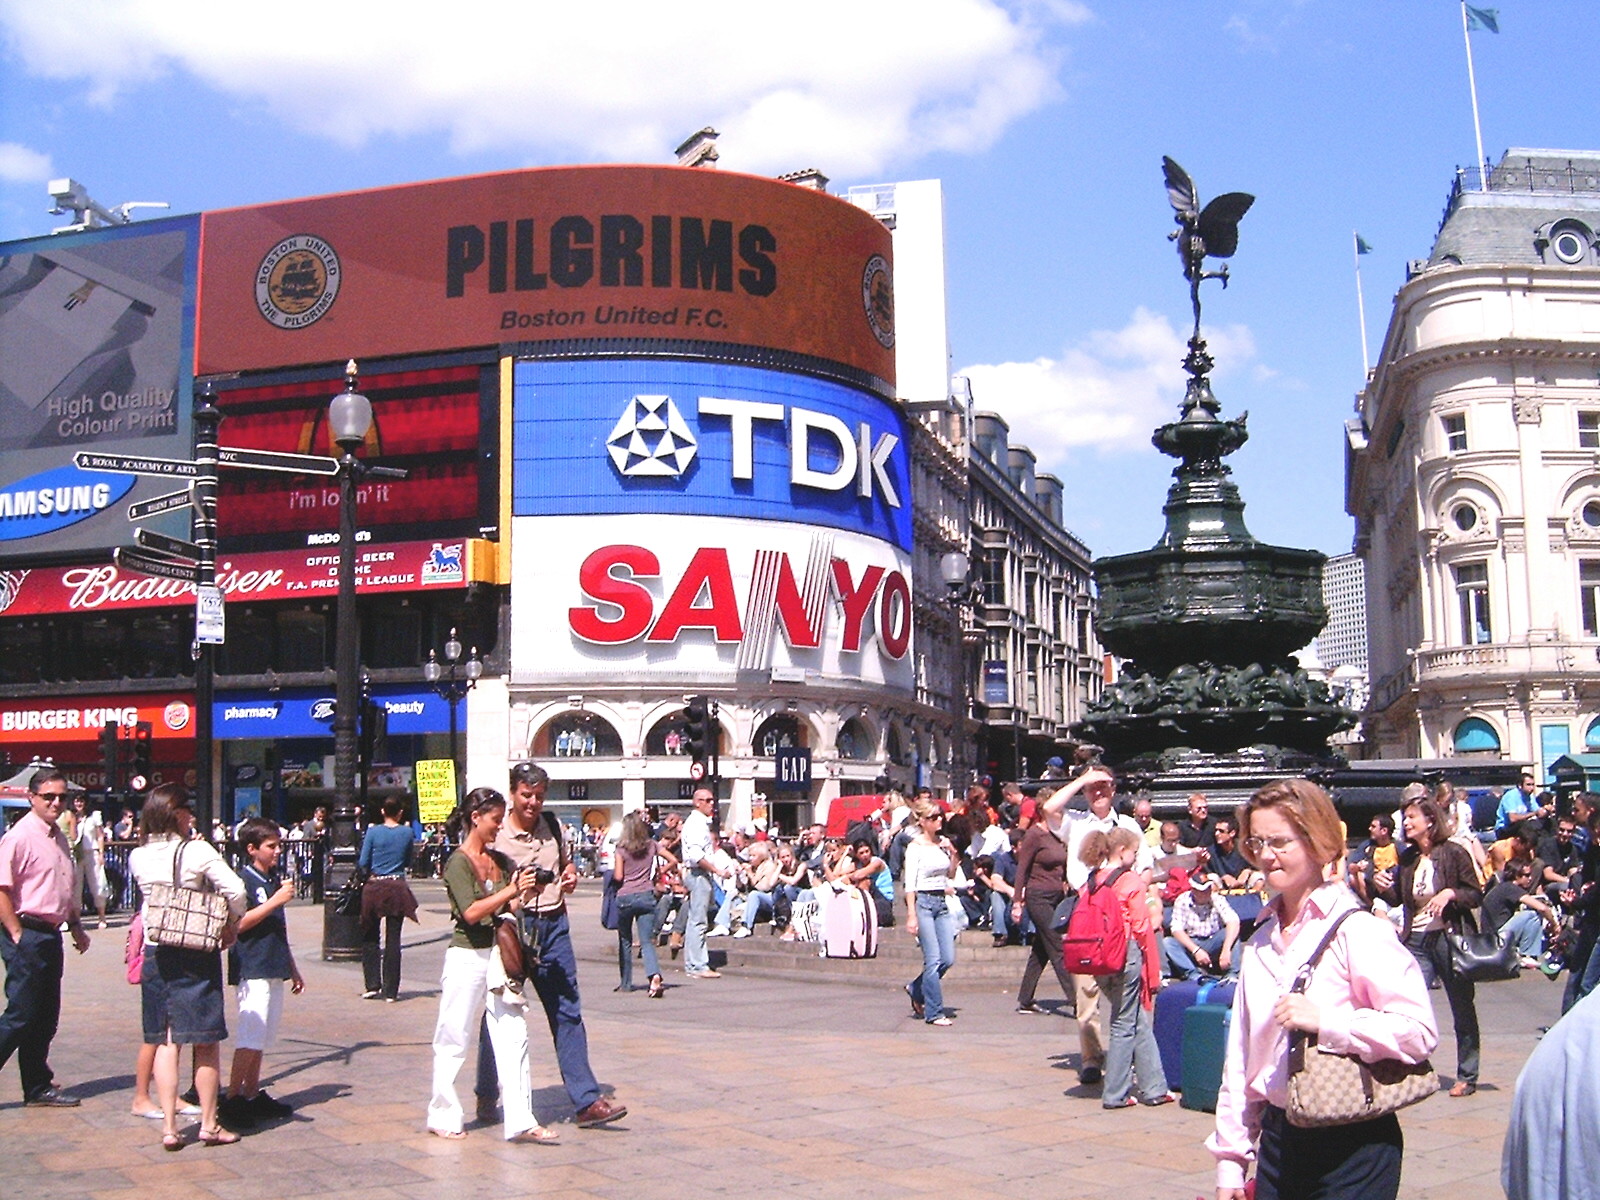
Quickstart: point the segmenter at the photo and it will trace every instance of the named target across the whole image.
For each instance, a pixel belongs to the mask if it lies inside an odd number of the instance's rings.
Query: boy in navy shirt
[[[229,951],[229,982],[237,984],[239,1012],[228,1094],[219,1107],[224,1118],[235,1127],[250,1128],[262,1120],[290,1115],[292,1107],[270,1097],[259,1085],[263,1052],[274,1042],[282,1010],[285,979],[297,995],[305,986],[288,945],[285,907],[295,894],[293,881],[282,881],[276,872],[281,846],[278,826],[260,817],[244,821],[237,833],[250,862],[240,874],[246,886],[247,912],[240,921],[237,940]]]

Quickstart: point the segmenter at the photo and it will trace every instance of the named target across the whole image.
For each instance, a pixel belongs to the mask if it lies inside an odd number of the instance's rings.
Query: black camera
[[[547,886],[555,881],[555,873],[549,869],[541,867],[533,867],[532,881],[535,886]]]

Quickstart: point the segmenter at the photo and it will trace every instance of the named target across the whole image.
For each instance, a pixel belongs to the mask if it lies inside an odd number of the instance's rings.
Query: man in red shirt
[[[48,1050],[58,1027],[64,959],[60,925],[68,924],[77,953],[85,952],[91,942],[82,925],[70,846],[57,825],[69,790],[65,775],[51,768],[36,771],[29,783],[30,811],[0,839],[0,958],[6,966],[6,1009],[0,1016],[0,1067],[16,1052],[25,1104],[40,1107],[77,1107],[80,1101],[57,1090],[47,1060]]]

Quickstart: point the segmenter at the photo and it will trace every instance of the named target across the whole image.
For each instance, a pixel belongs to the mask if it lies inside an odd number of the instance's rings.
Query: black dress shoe
[[[72,1108],[80,1106],[81,1102],[78,1098],[67,1095],[53,1085],[33,1094],[25,1099],[25,1105],[31,1107]]]

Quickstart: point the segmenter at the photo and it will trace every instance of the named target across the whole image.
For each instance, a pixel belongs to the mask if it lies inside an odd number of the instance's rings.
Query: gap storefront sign
[[[908,689],[912,686],[909,445],[904,420],[895,404],[871,393],[807,376],[716,363],[616,359],[517,363],[514,371],[513,576],[541,583],[521,591],[513,610],[513,678],[519,680],[629,675],[706,678],[755,671],[777,671]]]
[[[213,736],[228,740],[331,737],[335,705],[331,690],[238,691],[214,701]],[[373,689],[373,698],[383,704],[388,715],[388,733],[392,735],[447,732],[450,722],[449,705],[433,692],[381,686]]]

